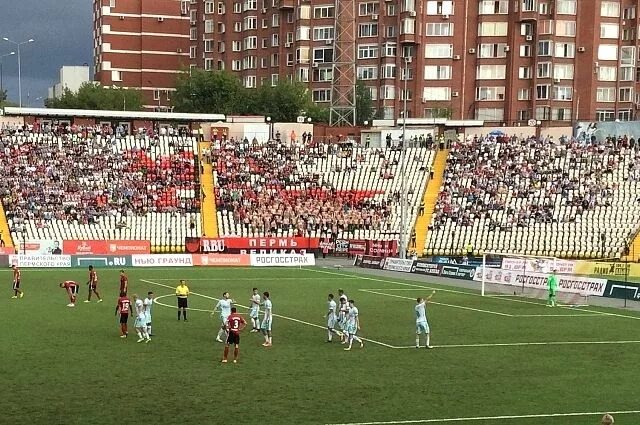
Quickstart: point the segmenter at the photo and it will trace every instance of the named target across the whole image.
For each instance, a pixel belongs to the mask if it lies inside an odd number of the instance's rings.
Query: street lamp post
[[[403,113],[402,136],[400,163],[401,192],[400,201],[401,214],[400,221],[400,231],[399,250],[400,258],[405,259],[407,252],[407,245],[406,228],[408,219],[407,218],[407,197],[405,169],[406,165],[406,130],[407,108],[407,83],[409,71],[409,64],[411,61],[410,57],[404,56],[404,62],[405,66],[403,80],[404,80]]]
[[[273,139],[273,126],[272,119],[270,116],[266,116],[266,121],[269,127],[269,132],[268,141],[272,141]]]
[[[6,37],[2,37],[4,41],[11,43],[17,46],[18,71],[18,82],[19,88],[18,86],[19,96],[19,107],[22,108],[22,97],[21,76],[21,51],[20,47],[24,44],[28,44],[36,41],[32,38],[25,41],[19,42],[13,41]]]
[[[9,56],[15,55],[15,53],[17,52],[13,51],[7,54],[1,55],[0,56],[0,93],[4,91],[3,80],[3,63],[2,59]]]

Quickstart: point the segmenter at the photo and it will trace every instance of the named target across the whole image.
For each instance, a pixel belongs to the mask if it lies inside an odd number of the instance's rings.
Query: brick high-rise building
[[[114,86],[141,89],[145,96],[145,109],[165,110],[170,103],[171,92],[174,90],[177,73],[189,65],[189,28],[188,3],[177,0],[94,0],[94,42],[95,80],[105,86]]]
[[[354,0],[357,75],[369,88],[384,118],[401,117],[404,95],[408,100],[408,116],[413,118],[449,115],[454,119],[478,119],[511,125],[534,120],[550,125],[567,125],[574,120],[628,120],[636,117],[636,70],[638,35],[638,0]],[[190,5],[190,65],[212,70],[225,69],[236,72],[247,87],[276,83],[282,77],[308,83],[315,101],[330,104],[335,43],[340,36],[336,31],[335,0],[265,0],[211,1],[191,0]],[[407,91],[403,91],[405,62],[404,57],[409,57]]]

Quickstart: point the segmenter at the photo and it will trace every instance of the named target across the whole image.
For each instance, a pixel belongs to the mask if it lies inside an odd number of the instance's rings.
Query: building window
[[[272,36],[271,43],[272,47],[278,47],[279,45],[279,34],[272,34]]]
[[[242,4],[239,2],[235,2],[233,5],[233,12],[236,13],[242,13]]]
[[[576,37],[576,21],[572,21],[558,20],[556,23],[556,36],[572,37]]]
[[[316,41],[320,41],[333,40],[334,38],[334,27],[332,26],[329,26],[325,27],[314,27],[313,30],[313,40]]]
[[[632,115],[631,110],[621,110],[619,111],[618,112],[618,119],[621,121],[630,121]]]
[[[631,67],[627,66],[625,67],[621,67],[620,70],[620,81],[633,81],[634,77],[634,67]]]
[[[387,16],[396,16],[396,5],[392,3],[388,3],[386,6],[386,12]]]
[[[620,16],[620,3],[617,1],[601,1],[601,11],[600,15],[603,17],[616,17],[616,18]]]
[[[217,5],[217,12],[220,16],[221,15],[225,14],[226,10],[225,7],[225,3],[223,2],[218,2]]]
[[[549,40],[543,40],[538,42],[538,56],[551,56],[552,52],[553,42]]]
[[[329,63],[333,62],[333,57],[334,49],[329,47],[330,48],[313,48],[313,62],[318,63]]]
[[[521,10],[524,12],[535,12],[536,10],[536,0],[521,0],[522,8]]]
[[[425,44],[425,58],[453,58],[453,44]]]
[[[572,87],[568,87],[554,86],[553,91],[553,96],[554,100],[565,101],[571,101],[572,99],[572,95],[573,91]]]
[[[361,37],[377,37],[378,35],[378,24],[376,23],[363,23],[358,25],[358,36]]]
[[[507,45],[506,43],[494,43],[490,44],[480,44],[479,49],[479,58],[501,58],[506,57]]]
[[[454,34],[453,29],[453,23],[426,23],[426,36],[451,36]]]
[[[537,65],[537,74],[536,72],[537,78],[551,78],[551,74],[552,64],[551,62],[539,62]]]
[[[490,101],[505,100],[505,87],[503,86],[501,87],[478,87],[476,90],[476,101]]]
[[[298,26],[296,30],[296,41],[310,41],[311,39],[311,28],[308,26]]]
[[[448,87],[424,87],[423,92],[423,99],[429,101],[447,101],[451,99],[451,89]]]
[[[378,57],[379,47],[376,45],[358,45],[358,59],[369,59],[376,58]]]
[[[396,77],[396,65],[394,64],[385,64],[381,66],[381,78],[386,79],[395,79]]]
[[[452,73],[452,67],[447,65],[428,65],[424,67],[424,80],[447,80],[451,79]]]
[[[415,19],[413,18],[406,18],[402,20],[401,25],[401,34],[415,34]]]
[[[600,44],[598,47],[598,60],[618,60],[618,45],[612,45]]]
[[[500,108],[478,108],[475,115],[477,120],[482,120],[492,122],[502,122],[504,119],[504,109]]]
[[[302,82],[308,82],[309,80],[309,68],[305,67],[300,67],[302,68],[298,68],[296,75],[297,81]]]
[[[272,14],[272,27],[277,28],[275,27],[279,27],[279,16],[278,14],[274,14],[273,16]]]
[[[633,97],[633,89],[629,87],[619,88],[619,93],[618,100],[621,102],[631,102]]]
[[[207,14],[214,14],[215,12],[215,3],[212,1],[206,1],[204,5],[204,13]]]
[[[214,31],[214,21],[212,20],[206,20],[205,23],[204,32],[207,33],[213,33]]]
[[[570,108],[552,108],[552,115],[551,119],[555,121],[571,121],[572,117],[572,112]]]
[[[197,46],[190,46],[189,54],[189,58],[191,59],[195,59],[197,55]]]
[[[530,119],[531,115],[529,110],[518,110],[517,113],[518,121],[526,121]]]
[[[508,32],[508,22],[483,22],[479,24],[478,35],[481,36],[507,36]]]
[[[544,100],[549,99],[549,97],[550,85],[537,85],[536,88],[536,99],[540,100]]]
[[[204,40],[204,51],[205,53],[209,53],[213,52],[213,45],[214,41],[212,40]]]
[[[395,38],[397,35],[396,26],[390,25],[385,27],[385,37],[388,38]]]
[[[596,120],[599,121],[614,121],[616,116],[614,110],[596,110]]]
[[[636,8],[634,5],[633,7],[625,8],[623,11],[623,19],[627,20],[628,19],[635,19],[636,15]]]
[[[618,39],[619,35],[619,25],[611,23],[600,23],[600,38],[607,39]]]
[[[359,15],[360,16],[364,16],[376,14],[379,14],[379,3],[375,2],[369,2],[365,3],[361,3],[358,5]]]
[[[553,34],[553,25],[554,21],[552,20],[541,20],[538,25],[538,33],[541,35],[548,35]]]
[[[244,81],[244,86],[247,88],[256,88],[256,82],[257,80],[255,75],[248,75],[250,76],[245,76]]]
[[[556,13],[560,15],[560,14],[569,15],[576,15],[577,7],[577,0],[556,0]]]
[[[391,100],[396,98],[395,91],[396,91],[396,87],[392,85],[384,85],[380,87],[380,99],[387,100]]]
[[[235,41],[232,41],[232,51],[235,52],[239,52],[242,50],[242,46],[241,41],[237,40],[233,40]]]
[[[489,79],[505,79],[506,75],[506,65],[478,65],[477,68],[476,79],[480,80]]]
[[[333,5],[326,5],[324,6],[318,6],[314,7],[313,12],[314,19],[333,18],[335,17],[335,9]]]
[[[523,101],[531,100],[530,99],[530,89],[527,88],[523,88],[518,90],[518,100]]]
[[[194,41],[197,40],[197,28],[193,27],[194,28],[190,28],[190,38],[189,36],[190,41]]]
[[[453,7],[454,1],[450,0],[428,0],[426,3],[426,11],[427,15],[453,15],[454,11]]]
[[[244,18],[244,30],[256,30],[257,28],[257,17],[255,16],[249,16]]]
[[[531,45],[525,44],[527,45],[521,45],[520,48],[520,57],[531,57],[532,55],[532,50]]]
[[[528,66],[523,66],[519,67],[519,78],[522,79],[531,79],[532,77],[532,68]]]
[[[330,102],[331,100],[331,89],[314,89],[312,92],[312,100],[315,102]]]
[[[603,66],[601,65],[597,67],[597,73],[599,82],[600,81],[616,81],[617,72],[617,68],[614,66]]]
[[[574,76],[574,64],[563,64],[555,63],[554,66],[554,70],[553,77],[556,79],[562,79],[573,80]]]
[[[160,95],[160,90],[156,89],[153,92],[153,99],[157,101],[161,100],[160,99],[161,93]]]
[[[244,37],[244,49],[246,50],[250,50],[257,49],[257,36],[252,36],[248,37]]]
[[[558,41],[555,45],[555,57],[566,58],[575,58],[575,43],[558,43]]]
[[[204,69],[207,70],[212,70],[213,68],[213,59],[211,58],[205,58],[204,63]]]
[[[244,0],[244,11],[253,11],[257,10],[257,0]]]
[[[271,84],[273,87],[277,86],[279,79],[279,74],[271,74]]]
[[[598,87],[596,90],[596,101],[599,102],[615,102],[615,88],[613,87]]]
[[[636,50],[635,46],[622,46],[620,49],[620,64],[623,66],[631,66],[635,65],[635,54]]]
[[[357,69],[357,78],[360,80],[374,80],[378,78],[377,75],[377,67],[375,66],[359,66]]]
[[[313,71],[313,81],[316,82],[328,82],[332,81],[332,77],[333,71],[331,68],[314,68]]]
[[[238,21],[235,21],[234,24],[234,32],[241,32],[242,30],[242,22]]]
[[[479,15],[508,14],[508,6],[509,0],[481,0],[479,6]]]

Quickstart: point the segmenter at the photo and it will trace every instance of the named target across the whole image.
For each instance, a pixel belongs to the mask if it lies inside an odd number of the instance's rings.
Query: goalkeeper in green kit
[[[556,307],[556,298],[558,283],[558,278],[556,275],[556,270],[554,269],[547,279],[548,289],[548,302],[547,307]]]

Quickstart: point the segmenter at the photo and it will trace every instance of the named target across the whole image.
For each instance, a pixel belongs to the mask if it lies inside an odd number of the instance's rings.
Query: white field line
[[[572,417],[581,417],[592,416],[597,417],[603,415],[605,412],[574,412],[570,413],[560,413],[540,414],[518,415],[487,416],[471,417],[450,418],[430,419],[403,420],[387,421],[363,422],[338,423],[326,424],[327,425],[385,425],[408,424],[436,423],[459,422],[475,422],[493,420],[524,419],[541,418]],[[640,413],[640,410],[628,410],[624,411],[607,411],[613,415],[627,415]]]
[[[587,313],[571,314],[510,314],[468,307],[431,301],[428,304],[440,305],[449,307],[462,309],[486,313],[507,317],[517,318],[522,317],[586,317],[603,316],[599,312],[591,314]],[[410,300],[414,300],[416,298],[386,293],[368,289],[359,289],[359,291],[364,292],[385,296]]]
[[[175,305],[171,305],[160,302],[159,300],[163,298],[168,297],[175,296],[172,294],[167,294],[169,295],[164,295],[158,296],[154,298],[154,304],[157,304],[161,306],[175,309],[179,308]],[[191,307],[187,309],[190,311],[198,311],[202,312],[213,313],[213,310],[206,310],[204,309],[192,308]]]
[[[422,285],[412,284],[383,279],[369,277],[367,276],[359,276],[360,279],[365,280],[387,283],[425,289],[434,289],[438,291],[461,294],[471,296],[482,297],[482,295],[470,292],[460,291],[448,289],[431,287]],[[562,306],[558,307],[568,309],[575,311],[581,311],[615,317],[626,318],[634,320],[640,320],[640,316],[633,316],[606,312],[578,307]],[[319,270],[304,268],[306,270],[315,272],[348,277],[354,277],[354,275],[327,271],[325,270]],[[514,299],[503,297],[495,297],[495,299],[504,301],[525,303],[540,304],[534,302]]]
[[[290,321],[326,330],[328,328],[325,326],[319,325],[312,323],[289,317],[277,314],[273,314],[273,316],[284,319]],[[378,341],[366,338],[360,337],[364,341],[389,348],[397,348],[395,346]],[[140,281],[150,284],[159,286],[171,289],[175,289],[174,287],[164,284],[144,279],[140,279]],[[202,297],[208,299],[219,301],[219,299],[207,295],[201,294],[194,292],[190,292],[190,295],[194,295]],[[246,309],[250,309],[250,307],[239,304],[234,303],[234,307],[235,306],[241,307]]]
[[[223,279],[217,278],[199,278],[185,279],[187,282],[192,281],[207,281],[218,282],[241,281],[251,281],[260,280],[264,281],[293,280],[346,280],[343,278],[311,278],[302,276],[296,277],[271,277],[257,276],[252,278],[227,278]],[[153,278],[154,281],[170,281],[179,282],[180,279],[170,278]],[[356,277],[352,277],[349,279],[354,280],[359,279]]]
[[[623,340],[619,341],[562,341],[540,342],[526,342],[504,343],[488,343],[466,344],[458,344],[434,345],[434,348],[459,348],[508,347],[535,346],[555,346],[578,345],[615,345],[640,344],[640,340]],[[415,345],[409,345],[407,346],[396,347],[399,349],[416,349]]]
[[[433,301],[429,301],[429,304],[440,305],[448,307],[461,309],[497,315],[507,317],[514,317],[514,315],[510,314],[492,311],[488,310],[478,309],[470,307],[456,305],[437,302]],[[405,299],[410,300],[415,300],[415,298],[398,295],[392,294],[388,294],[380,292],[364,289],[359,289],[359,291],[390,297]]]

